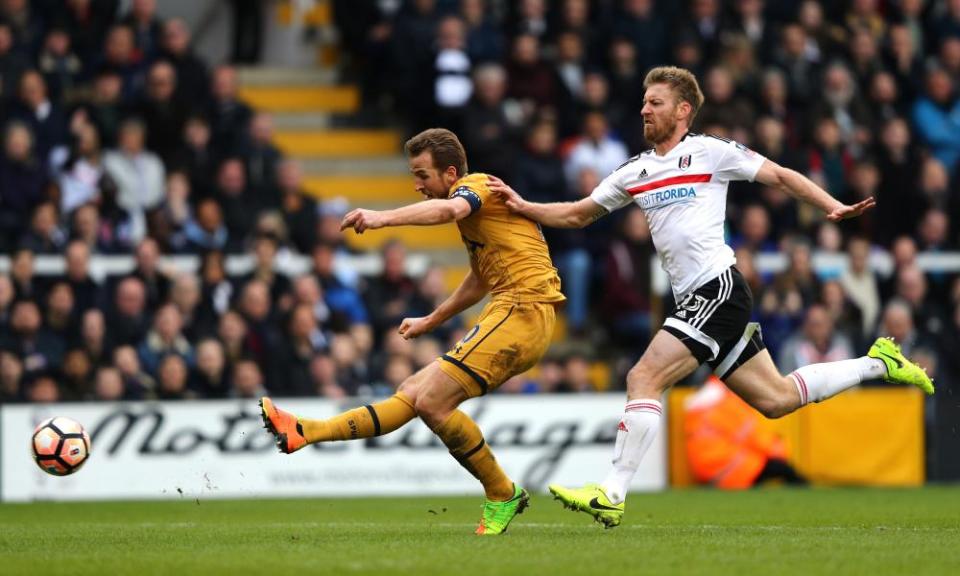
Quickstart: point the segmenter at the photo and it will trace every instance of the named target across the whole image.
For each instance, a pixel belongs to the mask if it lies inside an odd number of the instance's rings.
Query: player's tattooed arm
[[[597,221],[603,217],[609,214],[609,211],[605,208],[603,206],[597,205],[597,208],[591,216],[589,223],[591,224]]]
[[[488,184],[489,190],[495,195],[501,198],[506,206],[511,210],[545,226],[557,228],[581,228],[593,223],[609,212],[592,199],[588,197],[575,202],[541,203],[529,202],[524,199],[508,185],[498,178],[490,175]]]

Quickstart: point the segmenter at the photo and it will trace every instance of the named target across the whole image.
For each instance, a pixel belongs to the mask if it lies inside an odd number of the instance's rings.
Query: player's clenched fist
[[[363,209],[356,209],[346,214],[341,223],[340,230],[342,231],[352,227],[356,233],[361,234],[368,229],[377,229],[383,227],[383,220],[382,216],[378,211]]]
[[[409,339],[416,338],[421,335],[430,331],[432,327],[427,317],[418,317],[416,318],[405,318],[401,323],[398,332],[404,339]]]

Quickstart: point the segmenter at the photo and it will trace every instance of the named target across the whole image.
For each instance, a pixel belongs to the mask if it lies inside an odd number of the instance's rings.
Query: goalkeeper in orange
[[[351,410],[326,420],[309,419],[280,410],[267,396],[260,400],[264,424],[275,436],[281,452],[291,453],[311,443],[349,440],[389,434],[418,416],[444,443],[454,458],[484,486],[486,500],[476,534],[502,534],[514,517],[528,505],[528,493],[512,481],[500,467],[476,423],[457,407],[465,400],[488,393],[513,376],[532,368],[546,351],[555,327],[555,306],[565,299],[560,290],[560,281],[538,224],[511,212],[500,198],[489,193],[487,174],[468,174],[466,154],[456,135],[446,129],[429,129],[406,141],[405,150],[416,190],[427,200],[385,212],[357,208],[344,216],[340,229],[352,228],[358,234],[383,227],[411,225],[428,226],[456,222],[470,259],[471,270],[451,296],[425,317],[403,319],[398,331],[406,339],[419,337],[487,296],[491,297],[476,324],[451,350],[403,382],[395,395],[384,401]]]

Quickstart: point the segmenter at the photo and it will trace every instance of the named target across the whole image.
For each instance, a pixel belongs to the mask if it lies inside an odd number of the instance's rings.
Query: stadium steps
[[[300,158],[305,173],[319,177],[340,177],[353,176],[359,178],[364,178],[374,176],[385,177],[390,176],[407,178],[412,190],[412,181],[410,177],[406,158],[398,154],[387,156],[365,157],[322,157]]]
[[[305,188],[312,195],[321,200],[336,197],[345,198],[351,205],[366,206],[373,203],[385,206],[404,204],[417,200],[420,196],[414,189],[412,178],[408,175],[377,175],[369,176],[341,175],[314,176],[308,177],[305,182]]]
[[[355,85],[313,85],[277,84],[265,85],[243,84],[239,92],[240,98],[255,108],[272,113],[303,112],[320,112],[350,114],[358,112],[360,101],[360,91]]]
[[[287,154],[297,157],[347,157],[392,155],[398,151],[400,146],[400,134],[392,130],[367,130],[335,129],[318,131],[277,131],[274,135],[274,143]]]

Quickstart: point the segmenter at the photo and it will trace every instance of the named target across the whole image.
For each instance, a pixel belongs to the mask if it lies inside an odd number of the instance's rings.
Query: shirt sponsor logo
[[[697,196],[696,192],[694,187],[677,187],[641,195],[637,196],[639,206],[645,210],[652,210],[659,209],[674,204],[689,201]]]

